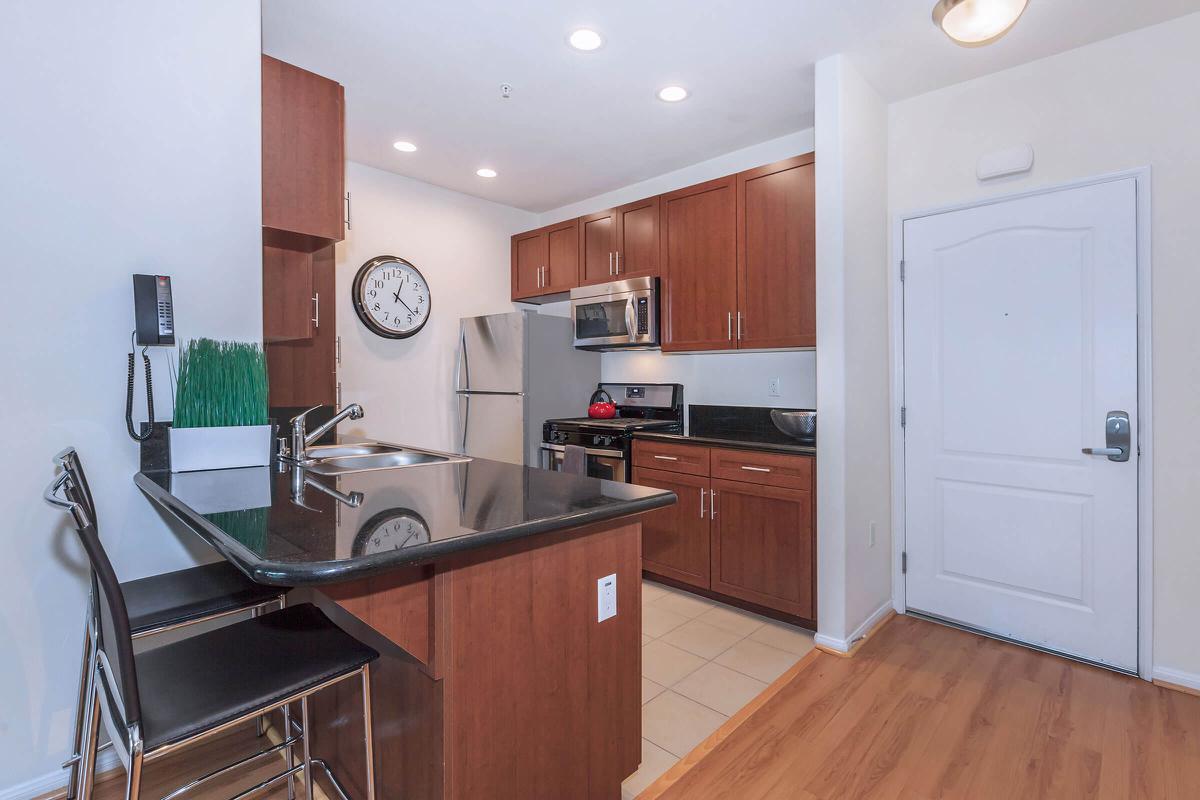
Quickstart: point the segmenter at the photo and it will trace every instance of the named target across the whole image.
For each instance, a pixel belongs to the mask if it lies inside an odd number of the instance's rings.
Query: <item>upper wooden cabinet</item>
[[[663,281],[660,302],[662,318],[661,342],[663,351],[730,349],[735,348],[734,319],[737,307],[736,186],[735,175],[664,194],[661,199],[661,258]]]
[[[581,272],[580,285],[589,285],[630,278],[658,275],[660,254],[660,197],[652,197],[580,218],[580,258]]]
[[[617,216],[615,208],[580,217],[580,285],[596,284],[614,280],[614,256],[617,246]]]
[[[262,59],[262,157],[263,225],[264,245],[304,252],[314,252],[344,238],[345,185],[344,180],[344,89],[336,82],[265,55]]]
[[[738,215],[738,348],[814,347],[816,342],[815,297],[815,219],[814,158],[812,153],[737,174]]]
[[[578,285],[580,250],[580,224],[577,218],[512,236],[511,281],[511,296],[513,300],[535,300],[550,295],[563,293]]]

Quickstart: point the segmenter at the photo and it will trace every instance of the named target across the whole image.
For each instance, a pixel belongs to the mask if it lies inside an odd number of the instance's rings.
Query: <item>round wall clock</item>
[[[397,550],[430,542],[430,533],[427,523],[416,511],[404,508],[394,508],[375,514],[363,524],[351,545],[352,556],[362,556]]]
[[[369,260],[357,272],[352,289],[352,297],[356,312],[364,325],[372,332],[384,338],[401,339],[411,337],[421,330],[429,319],[431,300],[428,284],[417,268],[405,259],[384,255]]]

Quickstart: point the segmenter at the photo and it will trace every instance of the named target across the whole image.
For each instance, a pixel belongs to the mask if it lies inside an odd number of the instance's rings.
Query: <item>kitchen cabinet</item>
[[[796,347],[814,347],[816,343],[815,296],[815,225],[814,158],[812,153],[737,174],[737,348],[758,349]]]
[[[661,262],[664,280],[660,296],[660,306],[663,319],[661,346],[664,351],[693,351],[735,348],[734,315],[737,309],[736,176],[729,176],[665,194],[661,199]]]
[[[660,198],[655,196],[580,218],[580,285],[591,285],[632,278],[658,275],[660,254]]]
[[[344,89],[337,82],[265,55],[262,59],[262,222],[264,243],[270,246],[304,252],[314,252],[343,239],[346,202],[344,176]]]
[[[633,448],[633,483],[674,491],[679,499],[675,506],[654,511],[645,518],[643,530],[643,571],[680,585],[694,587],[707,595],[811,625],[816,617],[815,466],[812,456],[696,445],[685,442],[637,438]]]
[[[265,343],[310,339],[312,337],[317,297],[313,290],[313,254],[272,247],[263,246],[263,337]]]
[[[617,216],[615,208],[580,217],[580,249],[581,285],[591,285],[614,280],[614,254],[617,248]]]
[[[580,227],[578,219],[572,219],[532,231],[515,235],[511,239],[511,295],[512,299],[538,302],[550,295],[561,294],[578,285],[580,250]]]
[[[303,293],[297,292],[295,297],[300,313],[308,319],[311,327],[310,336],[285,340],[266,340],[268,322],[267,309],[282,300],[264,286],[264,348],[266,356],[269,382],[269,405],[275,406],[337,405],[337,353],[334,248],[331,246],[311,254],[297,254],[282,250],[285,259],[295,260],[300,255],[308,277],[292,276],[281,286],[310,286]],[[267,267],[267,248],[264,248],[264,272]]]
[[[642,537],[643,569],[701,588],[709,588],[710,562],[710,537],[708,513],[708,477],[635,467],[632,475],[634,484],[674,491],[677,497],[676,504],[650,512],[644,516]]]

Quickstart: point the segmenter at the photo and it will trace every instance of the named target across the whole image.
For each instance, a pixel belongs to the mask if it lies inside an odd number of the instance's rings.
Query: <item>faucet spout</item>
[[[332,429],[340,422],[347,418],[355,420],[360,419],[364,416],[364,412],[360,404],[354,403],[342,409],[329,420],[311,432],[306,431],[306,416],[320,406],[315,406],[291,419],[291,455],[290,460],[303,464],[307,458],[307,448]]]
[[[360,404],[354,403],[344,408],[329,420],[307,434],[304,439],[305,448],[311,445],[344,419],[358,420],[364,417],[364,412]]]

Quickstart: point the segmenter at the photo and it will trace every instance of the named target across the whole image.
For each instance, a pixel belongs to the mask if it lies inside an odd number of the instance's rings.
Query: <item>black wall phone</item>
[[[146,381],[148,425],[146,431],[140,434],[135,430],[132,417],[135,376],[135,354],[132,349],[128,356],[128,374],[126,416],[128,434],[136,441],[143,441],[151,435],[154,423],[153,398],[151,363],[146,349],[151,346],[171,346],[175,344],[173,307],[170,276],[134,274],[133,279],[135,314],[135,329],[132,335],[134,349],[141,345]]]

